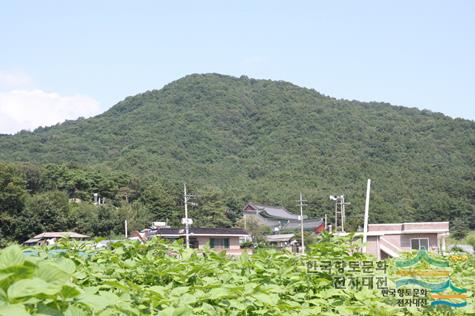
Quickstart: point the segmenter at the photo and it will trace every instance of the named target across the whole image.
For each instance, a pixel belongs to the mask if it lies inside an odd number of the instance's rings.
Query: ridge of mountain
[[[447,212],[451,211],[453,216],[467,216],[475,226],[475,121],[451,118],[439,113],[376,102],[362,102],[337,99],[322,95],[314,90],[300,87],[284,81],[258,80],[243,76],[239,78],[216,74],[192,74],[166,85],[162,89],[149,91],[126,98],[105,112],[95,117],[76,120],[11,136],[0,135],[0,162],[69,163],[123,170],[141,176],[154,175],[171,182],[191,181],[198,184],[218,186],[243,198],[287,203],[296,192],[302,191],[308,195],[319,195],[322,204],[326,194],[346,194],[355,204],[355,212],[361,208],[366,178],[372,178],[374,185],[373,203],[375,216],[385,216],[385,220],[399,220],[405,213],[416,219],[446,220]]]

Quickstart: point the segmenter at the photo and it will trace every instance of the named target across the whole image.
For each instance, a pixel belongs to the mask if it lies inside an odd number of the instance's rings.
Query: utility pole
[[[364,221],[363,240],[363,247],[362,252],[365,253],[366,253],[366,247],[367,239],[368,227],[369,209],[370,191],[371,183],[371,179],[368,179],[367,183],[366,198],[365,204]]]
[[[344,198],[344,194],[343,196],[342,194],[340,203],[341,203],[340,207],[341,211],[341,228],[342,232],[346,232],[345,231],[344,227],[346,218],[345,206],[346,204]]]
[[[188,200],[191,196],[187,194],[186,183],[184,183],[184,200],[185,216],[184,221],[183,221],[185,225],[185,232],[186,248],[189,248],[189,227],[188,208]]]
[[[129,238],[128,237],[128,225],[127,220],[124,221],[125,235],[125,239]]]
[[[344,228],[346,216],[345,211],[345,206],[350,204],[352,203],[346,203],[345,200],[344,195],[336,196],[331,194],[330,199],[335,201],[335,233],[338,232],[338,218],[340,217],[341,230],[344,234],[345,230]]]
[[[300,212],[301,230],[301,253],[304,254],[305,254],[304,236],[303,217],[303,206],[305,206],[306,205],[302,202],[306,202],[306,200],[303,200],[303,197],[301,191],[300,193],[300,199],[298,200],[300,208]]]

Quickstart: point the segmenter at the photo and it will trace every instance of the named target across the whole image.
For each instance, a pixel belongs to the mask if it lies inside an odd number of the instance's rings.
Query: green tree
[[[451,235],[457,240],[462,240],[468,234],[469,230],[467,222],[460,218],[456,218],[452,223],[451,228]]]
[[[32,196],[27,199],[25,208],[21,216],[23,224],[17,228],[17,234],[18,238],[23,239],[42,232],[53,231],[66,231],[73,227],[74,223],[70,213],[68,197],[66,193],[58,191],[50,191]]]
[[[119,216],[122,221],[127,220],[128,228],[129,233],[135,230],[141,230],[150,227],[151,223],[155,220],[155,215],[151,212],[149,208],[139,201],[136,201],[132,203],[122,203],[118,210]]]
[[[190,210],[190,215],[194,222],[193,226],[200,227],[232,227],[232,221],[228,218],[226,213],[227,209],[223,193],[220,189],[213,187],[206,187],[198,191],[198,195],[195,200],[198,205]]]
[[[26,189],[26,182],[23,176],[11,165],[0,163],[0,246],[3,246],[6,242],[20,238],[19,237],[17,232],[22,226],[21,215],[25,206],[25,202],[28,196]]]
[[[245,229],[252,237],[253,241],[257,242],[258,243],[265,243],[265,236],[272,233],[272,229],[268,226],[262,225],[256,220],[252,217],[242,217],[241,219],[236,222],[237,226]]]
[[[149,209],[154,221],[164,221],[168,220],[176,223],[179,222],[178,214],[176,212],[177,208],[176,201],[172,195],[168,192],[163,184],[157,182],[150,185],[145,188],[141,195],[140,201]]]

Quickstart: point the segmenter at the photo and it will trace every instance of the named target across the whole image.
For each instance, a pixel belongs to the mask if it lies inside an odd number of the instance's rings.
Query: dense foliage
[[[398,307],[394,298],[383,297],[380,291],[367,289],[334,289],[331,274],[308,274],[306,262],[310,258],[317,260],[371,260],[358,253],[351,254],[348,239],[332,240],[325,236],[322,241],[309,250],[307,259],[291,253],[267,250],[260,251],[255,254],[232,258],[207,250],[200,253],[192,249],[186,250],[181,244],[167,244],[156,240],[143,245],[131,242],[114,244],[111,249],[95,250],[84,245],[66,243],[58,249],[46,248],[28,250],[31,256],[25,256],[19,246],[10,246],[0,252],[0,316],[51,315],[79,316],[84,315],[385,315],[458,315],[475,313],[472,297],[467,307],[450,312],[445,308],[432,308]],[[455,261],[453,280],[474,292],[475,258],[466,258],[462,261]]]
[[[79,168],[74,166],[56,165],[49,164],[44,166],[21,164],[0,163],[0,246],[14,240],[21,242],[37,234],[47,231],[66,231],[71,230],[93,236],[112,236],[124,233],[124,220],[128,221],[129,232],[149,227],[152,221],[166,221],[173,226],[179,225],[180,221],[183,216],[182,187],[163,183],[154,177],[139,179],[121,172],[111,172],[90,168]],[[240,215],[241,204],[236,202],[233,198],[226,197],[220,189],[208,186],[195,189],[191,184],[189,188],[198,194],[193,200],[196,204],[190,208],[190,214],[198,227],[230,227],[235,225]],[[94,205],[93,193],[98,193],[98,198],[105,204]]]
[[[0,136],[0,160],[12,162],[71,163],[110,173],[114,170],[129,172],[137,177],[155,176],[160,185],[150,189],[149,202],[153,204],[155,192],[174,190],[184,181],[197,184],[195,188],[210,187],[240,207],[247,200],[280,204],[294,209],[298,192],[302,191],[309,202],[306,211],[310,216],[321,216],[325,213],[333,214],[328,194],[344,194],[351,205],[348,209],[348,224],[354,228],[362,223],[362,211],[366,179],[373,179],[370,222],[448,220],[462,218],[465,225],[475,229],[475,122],[450,118],[440,114],[381,103],[340,100],[324,96],[313,90],[298,87],[289,83],[209,74],[187,76],[162,88],[127,98],[103,114],[93,118],[78,120],[29,132]],[[229,224],[226,218],[220,217],[219,225]],[[159,210],[169,217],[167,206]],[[210,199],[209,211],[216,210]],[[170,198],[175,201],[179,195],[173,193]],[[7,211],[14,214],[17,210],[13,207]],[[85,185],[92,180],[87,177]]]

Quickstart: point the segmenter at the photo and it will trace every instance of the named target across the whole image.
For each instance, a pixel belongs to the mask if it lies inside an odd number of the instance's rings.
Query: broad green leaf
[[[76,271],[76,267],[75,263],[71,260],[67,258],[58,258],[55,262],[58,266],[61,269],[65,272],[71,275],[72,274]]]
[[[72,298],[77,296],[81,294],[81,293],[77,287],[73,284],[68,284],[63,286],[60,293],[62,297],[67,298]]]
[[[98,313],[105,309],[106,307],[110,305],[110,303],[103,297],[99,295],[87,293],[82,293],[78,298],[78,302],[85,305],[91,309],[94,313]]]
[[[159,311],[157,315],[160,316],[172,316],[175,309],[172,307],[168,307],[164,309],[160,311]]]
[[[120,298],[116,295],[114,293],[110,292],[101,291],[99,294],[103,300],[107,301],[108,303],[108,305],[114,305],[120,303]]]
[[[88,316],[91,315],[79,307],[72,305],[70,305],[64,313],[64,316]]]
[[[74,274],[73,276],[77,279],[85,279],[87,276],[87,274],[81,271],[79,271],[75,273]]]
[[[197,300],[197,299],[194,295],[187,293],[186,293],[180,297],[179,300],[178,299],[180,305],[190,305],[196,302]]]
[[[57,264],[53,262],[44,261],[46,262],[41,262],[38,266],[37,276],[43,280],[49,283],[58,284],[62,285],[71,279],[71,273],[64,270]]]
[[[170,293],[171,296],[180,296],[187,292],[188,292],[189,288],[190,287],[177,287],[173,289]]]
[[[16,282],[8,288],[8,292],[7,293],[9,300],[25,297],[39,295],[39,294],[52,295],[57,294],[61,288],[52,284],[48,283],[41,279],[37,278],[30,279],[26,279],[20,280]]]
[[[0,305],[0,316],[31,316],[26,310],[24,306],[19,304],[15,304],[13,305]]]
[[[216,315],[216,309],[211,305],[207,303],[203,303],[200,309],[205,313],[208,315]]]
[[[229,295],[229,290],[226,288],[214,288],[209,291],[207,296],[208,296],[209,299],[214,300],[219,299],[225,297]]]
[[[161,286],[151,286],[153,287],[149,287],[148,290],[161,296],[162,297],[166,296],[165,295],[165,291],[166,291],[165,287]]]
[[[25,261],[25,257],[21,249],[18,245],[12,245],[0,251],[0,270],[2,270],[17,266],[21,266],[24,262]]]
[[[180,307],[175,308],[173,307],[168,307],[164,309],[157,314],[159,316],[186,316],[193,315],[193,309],[187,306],[182,306]]]
[[[277,295],[273,294],[257,293],[256,293],[252,295],[253,297],[262,303],[269,305],[275,305],[277,304],[279,299]]]
[[[6,292],[1,288],[0,289],[0,304],[7,301],[8,300]]]
[[[338,314],[338,315],[347,316],[353,316],[354,314],[352,310],[349,307],[341,305],[340,306],[336,306],[335,309],[337,310]]]
[[[35,316],[63,316],[63,313],[59,310],[53,306],[47,306],[43,304],[38,304],[37,313],[36,312]]]
[[[193,311],[191,307],[187,306],[183,306],[179,307],[174,310],[172,315],[175,316],[186,316],[193,315]]]
[[[15,274],[13,273],[9,272],[11,273],[0,273],[0,282],[8,278],[13,275]]]

